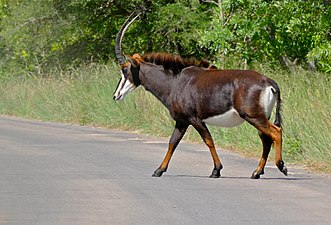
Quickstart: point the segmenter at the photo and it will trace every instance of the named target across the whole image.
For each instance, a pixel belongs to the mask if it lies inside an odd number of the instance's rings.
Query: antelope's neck
[[[162,66],[150,65],[146,66],[141,66],[140,71],[140,75],[139,75],[141,83],[141,84],[146,90],[150,92],[157,98],[168,108],[170,104],[170,100],[169,97],[170,95],[175,82],[176,82],[177,77],[173,75],[171,71],[165,71]]]

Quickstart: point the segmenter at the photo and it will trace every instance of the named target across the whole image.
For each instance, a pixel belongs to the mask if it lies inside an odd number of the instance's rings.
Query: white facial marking
[[[207,118],[202,121],[206,123],[207,124],[214,125],[224,127],[234,127],[239,125],[243,123],[245,120],[240,117],[237,111],[233,108],[223,114]]]
[[[127,79],[121,71],[121,79],[114,94],[114,100],[116,101],[118,100],[122,100],[125,96],[127,94],[136,88],[136,86]]]
[[[260,100],[260,105],[264,110],[266,116],[269,117],[270,117],[271,114],[274,106],[275,105],[276,97],[273,90],[275,89],[271,86],[268,86],[262,93],[261,91]]]

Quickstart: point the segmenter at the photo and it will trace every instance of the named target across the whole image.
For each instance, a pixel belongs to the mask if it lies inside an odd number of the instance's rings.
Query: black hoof
[[[278,169],[286,176],[287,176],[288,171],[286,166],[285,166],[283,161],[282,160],[278,166],[277,164]]]
[[[255,171],[252,173],[251,179],[259,179],[261,175],[265,174],[264,173],[263,171],[259,172]]]
[[[153,174],[152,176],[155,177],[161,177],[162,175],[165,171],[161,170],[162,169],[157,169]]]
[[[286,176],[288,175],[288,171],[286,166],[284,166],[281,172]]]
[[[251,179],[259,179],[260,177],[260,175],[258,174],[253,173],[251,177]]]
[[[211,178],[219,178],[221,176],[220,171],[221,170],[213,170],[212,174],[208,177]]]

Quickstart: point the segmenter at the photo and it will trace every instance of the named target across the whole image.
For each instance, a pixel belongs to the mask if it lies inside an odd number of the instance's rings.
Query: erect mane
[[[161,65],[167,70],[172,70],[174,74],[178,74],[179,73],[185,68],[191,66],[197,66],[205,68],[215,68],[214,66],[210,65],[208,61],[202,60],[197,60],[194,58],[188,58],[188,59],[180,57],[180,56],[167,53],[148,53],[141,56],[144,61],[152,63],[156,65]]]

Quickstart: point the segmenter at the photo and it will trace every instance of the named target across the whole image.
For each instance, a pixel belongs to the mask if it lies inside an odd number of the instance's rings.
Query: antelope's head
[[[121,78],[119,82],[115,91],[113,99],[116,101],[118,100],[122,100],[126,94],[130,92],[140,85],[139,72],[139,65],[142,58],[137,54],[130,57],[124,57],[121,51],[121,42],[124,36],[125,32],[128,28],[141,13],[133,12],[126,21],[125,21],[117,35],[116,40],[115,51],[116,57],[121,67]]]

